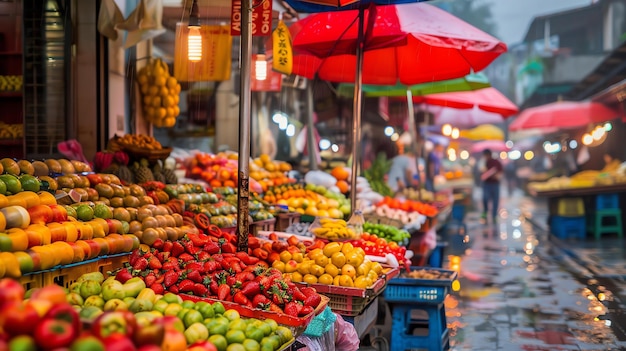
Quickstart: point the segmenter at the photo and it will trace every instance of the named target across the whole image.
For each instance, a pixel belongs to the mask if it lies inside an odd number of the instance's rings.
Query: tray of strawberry
[[[305,326],[314,316],[316,309],[323,310],[327,301],[313,289],[302,289],[289,280],[283,278],[282,272],[268,266],[266,262],[245,252],[235,252],[233,244],[227,240],[210,235],[189,233],[183,238],[176,241],[165,241],[158,239],[150,248],[143,246],[131,253],[127,266],[116,274],[141,277],[149,288],[160,294],[171,292],[189,299],[203,299],[220,301],[232,308],[236,308],[243,316],[271,318],[284,325],[295,327]],[[255,238],[250,237],[254,245]]]

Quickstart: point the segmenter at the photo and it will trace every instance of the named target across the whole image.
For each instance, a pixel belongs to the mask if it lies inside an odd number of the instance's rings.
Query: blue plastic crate
[[[438,271],[448,274],[449,278],[445,279],[420,279],[401,277],[394,278],[387,282],[387,286],[384,292],[384,297],[387,302],[397,303],[397,302],[413,304],[439,304],[443,302],[449,291],[453,282],[458,274],[454,271],[428,267],[411,267],[411,270],[417,270],[421,269]]]
[[[619,195],[617,194],[600,194],[596,196],[596,210],[613,209],[621,208],[619,206]]]
[[[563,239],[569,239],[573,238],[578,239],[584,239],[586,236],[586,220],[585,216],[571,217],[556,216],[552,216],[550,220],[550,229],[553,234],[558,238]]]
[[[449,350],[450,346],[449,341],[449,334],[445,312],[445,305],[442,303],[437,305],[407,306],[392,306],[392,327],[390,349],[395,351],[418,350],[416,349],[434,351]]]

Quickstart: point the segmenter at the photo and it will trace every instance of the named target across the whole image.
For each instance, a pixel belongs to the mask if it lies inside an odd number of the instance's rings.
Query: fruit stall
[[[446,286],[454,277],[425,275],[412,265],[408,225],[423,231],[435,225],[439,211],[436,203],[391,199],[374,192],[366,179],[359,178],[356,190],[366,213],[351,215],[346,173],[340,169],[306,174],[304,184],[288,177],[289,164],[262,156],[250,161],[250,224],[247,251],[237,251],[237,153],[229,152],[214,154],[198,153],[186,159],[170,159],[170,151],[149,136],[125,135],[111,139],[108,150],[97,153],[93,165],[69,159],[23,160],[0,159],[0,349],[111,349],[116,348],[146,350],[292,350],[305,341],[328,345],[342,344],[345,349],[355,349],[377,321],[380,298],[397,279],[414,280],[418,290],[438,279]],[[391,218],[396,222],[374,221],[371,213]]]

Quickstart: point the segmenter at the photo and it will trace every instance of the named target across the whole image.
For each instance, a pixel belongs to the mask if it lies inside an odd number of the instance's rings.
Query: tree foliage
[[[437,6],[482,30],[485,32],[497,37],[497,25],[493,17],[493,14],[491,10],[492,1],[486,0],[437,0],[430,3]]]

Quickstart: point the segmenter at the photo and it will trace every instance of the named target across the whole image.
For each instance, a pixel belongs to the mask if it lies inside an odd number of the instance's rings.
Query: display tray
[[[321,294],[322,299],[320,303],[313,312],[303,317],[294,317],[281,313],[263,310],[255,308],[250,308],[236,303],[217,299],[201,297],[184,294],[180,294],[182,299],[195,302],[204,301],[209,303],[220,302],[223,304],[226,309],[233,309],[239,312],[240,315],[248,318],[269,319],[273,319],[279,324],[295,328],[298,331],[301,327],[303,331],[311,320],[325,309],[329,302],[329,298]]]
[[[413,304],[418,303],[437,304],[442,303],[450,290],[453,282],[457,277],[457,272],[455,271],[429,267],[419,267],[413,266],[410,270],[417,270],[422,269],[432,271],[436,271],[448,274],[447,278],[439,279],[427,279],[403,277],[398,277],[389,281],[384,294],[386,302],[397,303],[406,303]]]
[[[173,149],[170,147],[164,147],[158,150],[154,150],[141,148],[135,146],[127,145],[123,145],[122,148],[132,157],[140,159],[144,158],[151,162],[159,160],[165,160],[171,153]]]
[[[369,287],[365,289],[352,287],[346,287],[322,284],[317,283],[313,284],[303,283],[295,283],[298,284],[308,286],[315,288],[318,293],[327,294],[335,294],[347,296],[351,296],[364,298],[378,295],[389,280],[397,276],[400,272],[399,268],[385,267],[380,278]]]

